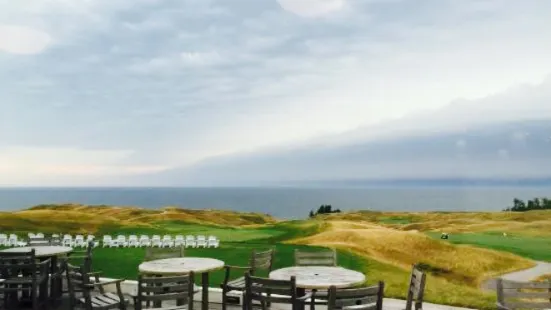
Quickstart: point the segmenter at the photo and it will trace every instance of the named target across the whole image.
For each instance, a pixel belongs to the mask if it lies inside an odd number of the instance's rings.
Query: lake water
[[[426,188],[54,188],[0,188],[0,210],[19,210],[39,204],[73,202],[71,203],[137,206],[147,208],[157,208],[165,206],[176,206],[197,209],[220,209],[266,213],[281,218],[305,218],[311,209],[316,209],[323,204],[329,204],[342,210],[356,210],[365,209],[387,211],[498,211],[509,206],[514,198],[526,199],[551,196],[551,187],[528,187],[440,188],[428,187]]]

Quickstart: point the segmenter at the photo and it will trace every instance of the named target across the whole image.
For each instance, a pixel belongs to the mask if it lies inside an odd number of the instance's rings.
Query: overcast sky
[[[523,98],[514,97],[518,88],[542,88],[551,71],[551,0],[539,0],[184,0],[0,0],[0,185],[87,184],[88,180],[113,176],[137,175],[193,165],[207,158],[289,146],[414,115],[429,114],[458,102],[495,102],[495,96],[512,96],[500,115],[500,120],[515,120],[520,117],[515,106],[526,108]],[[476,105],[457,115],[447,114],[456,124],[464,119],[482,122],[491,117],[477,111]],[[549,113],[540,100],[528,100],[540,104],[529,109],[532,117],[541,109]],[[454,124],[443,119],[441,130]]]

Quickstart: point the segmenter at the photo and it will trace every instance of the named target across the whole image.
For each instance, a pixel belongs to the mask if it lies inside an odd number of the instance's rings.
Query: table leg
[[[208,272],[204,272],[203,274],[202,272],[202,310],[208,310],[209,308],[209,274]]]
[[[306,295],[306,290],[303,288],[297,288],[297,296],[298,298],[302,297]],[[297,304],[297,310],[303,310],[305,309],[304,304],[305,303],[301,303],[303,302]]]
[[[58,267],[58,260],[57,256],[52,256],[51,259],[51,263],[50,272],[51,276],[50,283],[51,292],[50,293],[50,298],[55,305],[60,297],[62,290],[62,280],[61,275],[56,274],[59,272]]]

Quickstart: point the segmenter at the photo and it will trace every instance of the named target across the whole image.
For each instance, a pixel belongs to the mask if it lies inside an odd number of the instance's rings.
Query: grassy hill
[[[365,211],[325,215],[302,221],[281,221],[263,214],[210,210],[188,210],[171,207],[155,210],[126,207],[71,205],[44,205],[21,211],[0,214],[0,231],[25,233],[29,231],[80,233],[107,234],[195,234],[216,235],[223,241],[220,249],[189,249],[185,255],[215,257],[231,264],[246,265],[249,253],[254,249],[277,248],[276,267],[293,265],[293,249],[307,247],[313,248],[332,247],[339,250],[339,265],[365,272],[368,284],[381,280],[386,282],[385,294],[389,297],[404,298],[411,265],[417,263],[428,272],[426,300],[431,302],[482,309],[495,309],[495,293],[480,291],[479,286],[482,281],[497,275],[534,266],[532,259],[551,260],[547,250],[551,244],[551,211],[535,211],[519,213],[502,212],[496,213],[439,212],[417,213]],[[95,250],[94,265],[107,276],[129,278],[136,278],[137,268],[143,257],[143,249],[99,249]],[[215,272],[211,284],[217,285],[223,275]],[[439,240],[440,232],[450,233],[450,240]]]
[[[64,204],[62,205],[39,205],[23,211],[0,213],[0,230],[20,232],[33,231],[41,231],[47,233],[93,233],[98,234],[120,230],[124,232],[129,230],[144,231],[157,231],[161,232],[170,230],[171,224],[193,224],[226,227],[230,226],[240,228],[257,225],[277,224],[277,220],[267,215],[255,213],[241,213],[229,211],[213,210],[193,210],[170,207],[155,210],[132,207],[90,206],[75,204]]]

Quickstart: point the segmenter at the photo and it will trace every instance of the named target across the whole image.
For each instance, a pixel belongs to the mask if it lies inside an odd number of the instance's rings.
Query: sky
[[[295,146],[326,139],[365,138],[365,128],[386,128],[378,131],[389,137],[400,130],[390,125],[405,119],[413,119],[412,127],[426,125],[424,115],[440,115],[438,111],[453,111],[453,106],[467,107],[459,114],[446,112],[439,117],[438,130],[445,130],[466,122],[481,123],[494,120],[484,111],[485,103],[504,121],[551,116],[545,97],[551,99],[549,92],[542,91],[540,100],[526,100],[531,89],[546,90],[551,72],[551,1],[539,0],[145,0],[0,0],[0,185],[114,185],[111,180],[131,176],[142,176],[196,165],[210,159]]]

